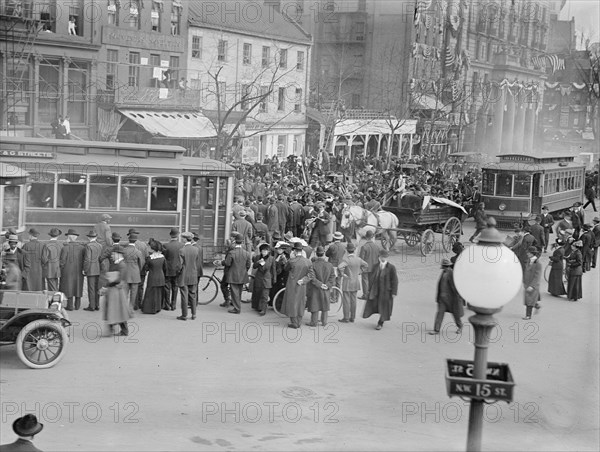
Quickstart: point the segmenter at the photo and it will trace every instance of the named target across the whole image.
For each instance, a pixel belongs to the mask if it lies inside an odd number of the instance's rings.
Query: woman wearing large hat
[[[561,238],[557,238],[552,256],[550,257],[551,269],[548,281],[548,292],[552,295],[557,297],[568,294],[565,289],[563,280],[564,268],[564,260],[565,256],[564,243]]]
[[[275,259],[271,254],[270,246],[266,243],[262,243],[259,247],[259,253],[253,257],[253,269],[255,270],[251,301],[253,309],[259,312],[262,317],[266,314],[267,306],[269,299],[269,294],[277,278]]]

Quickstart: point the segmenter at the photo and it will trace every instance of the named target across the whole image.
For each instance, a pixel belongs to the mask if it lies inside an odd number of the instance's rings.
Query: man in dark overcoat
[[[224,265],[227,269],[227,281],[230,286],[231,300],[233,307],[227,312],[235,314],[241,313],[241,301],[243,285],[248,283],[249,279],[248,271],[251,266],[251,254],[243,248],[244,238],[239,234],[235,234],[235,247],[232,251],[228,253],[224,261]]]
[[[598,253],[598,249],[600,246],[600,217],[594,217],[593,221],[593,225],[592,232],[594,237],[592,257],[591,264],[591,268],[596,268],[597,257]]]
[[[130,228],[127,235],[130,237],[132,233],[137,235],[137,237],[133,243],[137,249],[141,253],[144,263],[149,256],[151,251],[148,245],[143,241],[139,239],[139,231],[134,228]],[[145,282],[146,278],[146,267],[144,264],[141,269],[140,276],[140,281],[136,297],[136,306],[141,307],[143,303],[144,287]]]
[[[428,333],[434,335],[439,334],[445,312],[451,313],[458,328],[457,335],[461,332],[463,325],[461,318],[464,314],[463,301],[458,292],[454,284],[453,276],[452,263],[449,259],[445,258],[441,261],[442,273],[438,282],[436,300],[438,307],[434,323],[434,330]]]
[[[53,293],[59,291],[59,279],[61,275],[60,262],[60,255],[63,247],[63,243],[58,241],[58,236],[62,235],[62,231],[56,228],[52,228],[49,232],[50,239],[44,246],[42,253],[42,264],[48,291]]]
[[[196,320],[196,311],[197,301],[196,297],[198,282],[199,253],[197,248],[193,245],[193,234],[190,232],[183,232],[182,237],[185,241],[184,245],[179,251],[181,262],[181,268],[178,280],[178,283],[181,295],[181,306],[182,312],[181,316],[177,317],[180,320],[187,320],[189,306],[191,309],[192,315],[191,319]]]
[[[286,230],[286,226],[288,222],[289,212],[289,207],[287,203],[283,194],[278,194],[278,200],[275,204],[278,210],[278,218],[279,230],[281,234],[285,234]]]
[[[138,303],[138,299],[137,295],[140,288],[142,270],[145,264],[145,258],[135,245],[138,238],[138,235],[134,233],[128,233],[128,245],[121,248],[124,258],[125,268],[121,275],[121,282],[125,284],[125,289],[128,294],[130,307],[132,310],[137,310],[141,307]]]
[[[259,254],[253,257],[254,281],[252,293],[252,308],[259,312],[260,317],[266,314],[270,291],[277,278],[275,259],[271,254],[270,246],[266,243],[262,243],[259,247]]]
[[[545,246],[543,252],[547,252],[547,249],[549,245],[549,236],[552,232],[552,227],[554,224],[554,219],[550,213],[549,215],[549,210],[547,206],[542,206],[542,213],[540,221],[540,225],[544,228],[544,240]]]
[[[103,246],[112,246],[113,244],[111,228],[109,223],[112,218],[110,215],[105,213],[101,215],[98,222],[95,226],[95,230],[97,234],[97,241]]]
[[[361,274],[362,294],[359,299],[367,300],[369,292],[369,281],[374,268],[379,261],[379,252],[381,248],[378,244],[374,242],[374,233],[370,228],[366,233],[365,237],[366,241],[362,246],[360,250],[359,257],[367,263],[367,269]]]
[[[371,274],[371,278],[369,284],[369,297],[364,308],[363,318],[368,318],[372,315],[378,313],[380,317],[375,330],[381,330],[385,321],[390,321],[393,305],[393,297],[397,294],[398,286],[398,282],[397,271],[394,265],[388,262],[389,253],[386,249],[379,250],[379,262],[375,266]]]
[[[66,234],[67,240],[64,244],[60,254],[60,272],[61,276],[60,280],[59,289],[67,299],[67,305],[66,309],[70,311],[74,310],[79,310],[83,291],[84,276],[83,273],[83,263],[85,255],[85,249],[83,244],[77,241],[79,234],[73,229],[69,229]],[[75,298],[75,303],[73,306],[73,298]]]
[[[301,327],[301,323],[302,317],[306,308],[306,287],[310,280],[309,275],[312,265],[309,259],[302,257],[303,248],[301,242],[295,242],[291,252],[290,257],[285,266],[285,270],[289,272],[286,285],[286,289],[281,308],[281,313],[290,318],[289,328],[297,329]]]
[[[353,323],[355,320],[357,300],[357,293],[360,288],[360,274],[368,268],[367,262],[355,255],[355,244],[349,243],[346,248],[347,254],[338,267],[339,277],[341,281],[343,312],[343,318],[338,321],[345,323],[349,322]]]
[[[17,234],[10,234],[8,237],[8,248],[2,252],[2,258],[7,261],[12,261],[15,266],[19,268],[18,277],[14,279],[18,285],[17,290],[27,290],[27,282],[24,276],[29,271],[27,266],[28,262],[26,261],[25,254],[22,249],[18,247],[19,240]]]
[[[275,199],[272,195],[269,199],[269,204],[267,210],[267,225],[270,236],[271,234],[272,236],[275,231],[279,231],[279,211],[277,206],[275,203]],[[280,232],[282,236],[284,234]]]
[[[316,258],[313,262],[309,275],[310,282],[307,288],[307,308],[311,315],[311,320],[307,325],[313,327],[318,326],[318,320],[319,312],[321,312],[321,321],[323,326],[327,325],[328,312],[330,309],[330,293],[335,283],[335,270],[332,264],[325,260],[324,251],[323,247],[318,246],[316,250]]]
[[[43,291],[45,287],[44,277],[42,263],[42,257],[44,246],[38,239],[40,234],[38,230],[34,228],[32,228],[28,231],[30,238],[29,242],[25,243],[22,248],[25,261],[25,267],[22,276],[26,285],[26,290],[33,291]]]
[[[529,232],[533,236],[535,240],[534,245],[538,249],[540,253],[547,247],[547,243],[545,241],[545,237],[544,228],[540,225],[541,218],[534,214],[532,214],[528,219]]]
[[[90,230],[87,235],[89,242],[85,246],[85,252],[83,266],[83,270],[87,280],[88,296],[89,305],[83,310],[92,311],[99,310],[99,294],[100,262],[100,258],[103,248],[101,244],[97,240],[97,234],[95,230]]]
[[[181,261],[179,251],[184,245],[179,240],[179,230],[173,227],[170,231],[170,241],[165,244],[165,253],[164,251],[167,267],[167,271],[165,275],[166,287],[166,291],[165,302],[168,306],[163,306],[163,309],[168,310],[175,310],[177,303],[178,284],[177,277],[181,268]]]

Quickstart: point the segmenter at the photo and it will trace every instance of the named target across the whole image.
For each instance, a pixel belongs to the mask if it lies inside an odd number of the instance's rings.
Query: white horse
[[[357,246],[365,236],[367,231],[371,230],[374,234],[381,233],[382,243],[386,249],[392,249],[395,244],[397,236],[396,230],[399,224],[398,218],[393,213],[385,211],[379,211],[376,216],[374,213],[359,206],[348,206],[342,211],[341,228],[349,228],[353,224],[355,228]]]

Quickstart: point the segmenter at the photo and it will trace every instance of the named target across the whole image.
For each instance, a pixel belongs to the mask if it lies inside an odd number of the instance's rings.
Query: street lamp
[[[480,235],[477,243],[460,254],[454,266],[454,281],[457,291],[466,301],[469,307],[475,314],[468,319],[473,326],[475,334],[475,349],[473,371],[473,379],[485,380],[488,366],[487,355],[490,333],[497,323],[493,315],[501,310],[503,306],[516,296],[522,285],[522,268],[515,254],[503,244],[504,239],[496,228],[496,220],[489,217],[487,227]],[[467,445],[467,451],[481,451],[484,398],[472,398],[470,404]]]

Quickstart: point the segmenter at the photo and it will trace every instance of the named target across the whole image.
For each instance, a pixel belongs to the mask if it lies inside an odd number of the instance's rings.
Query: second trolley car
[[[485,204],[485,209],[487,214],[496,218],[499,226],[506,227],[511,227],[515,222],[519,222],[530,213],[540,213],[542,206],[547,206],[550,212],[556,216],[568,209],[576,202],[582,202],[584,194],[585,167],[579,163],[574,162],[574,156],[551,155],[541,156],[514,154],[499,155],[499,162],[486,165],[482,168],[482,200]]]

